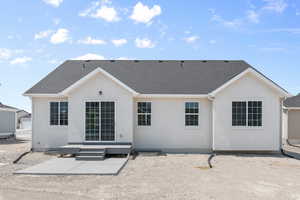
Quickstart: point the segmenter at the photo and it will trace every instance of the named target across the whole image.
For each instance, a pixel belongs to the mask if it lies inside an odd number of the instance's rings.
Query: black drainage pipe
[[[287,154],[281,147],[281,154],[284,156],[291,158],[297,159],[297,158],[289,154]]]
[[[27,155],[27,154],[32,152],[32,148],[31,150],[23,153],[15,160],[14,159],[13,164],[15,164],[26,155]]]
[[[208,164],[211,169],[213,167],[211,163],[211,160],[214,159],[212,158],[216,156],[216,153],[214,153],[210,155],[208,159]]]

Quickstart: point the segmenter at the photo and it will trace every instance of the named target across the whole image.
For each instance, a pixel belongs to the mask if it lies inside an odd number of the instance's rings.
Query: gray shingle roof
[[[208,94],[251,66],[244,61],[215,61],[187,60],[183,61],[167,60],[162,61],[154,60],[141,60],[137,61],[131,60],[116,60],[112,61],[108,60],[93,60],[89,61],[75,60],[70,60],[65,62],[26,92],[24,94],[55,94],[61,92],[97,68],[100,67],[125,84],[137,92],[143,94]]]
[[[300,94],[297,94],[299,95],[293,97],[287,98],[284,102],[284,106],[287,107],[300,107]]]
[[[5,109],[7,109],[20,110],[14,107],[3,104],[0,102],[0,108]]]

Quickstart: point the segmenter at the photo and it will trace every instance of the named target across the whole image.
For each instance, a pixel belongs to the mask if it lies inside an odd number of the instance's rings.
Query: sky
[[[142,0],[138,1],[132,0],[90,0],[12,0],[1,2],[0,23],[0,102],[30,111],[31,107],[30,99],[21,95],[67,59],[170,59],[179,60],[188,59],[205,60],[244,60],[291,93],[296,95],[300,90],[300,58],[300,0],[294,0],[192,0],[187,1],[177,0]]]

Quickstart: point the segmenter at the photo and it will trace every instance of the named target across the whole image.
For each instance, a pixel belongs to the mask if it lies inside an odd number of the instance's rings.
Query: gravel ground
[[[40,153],[32,153],[26,156],[17,164],[13,165],[12,162],[18,155],[30,148],[30,141],[11,140],[0,143],[0,200],[21,199],[28,199],[32,200],[41,199],[46,200],[75,199],[107,199],[120,200],[133,199],[139,200],[143,199],[150,200],[163,199],[182,200],[186,199],[190,200],[197,199],[228,199],[232,200],[249,199],[276,199],[290,200],[288,199],[300,200],[300,160],[297,160],[279,156],[234,155],[219,155],[213,159],[214,168],[210,169],[207,168],[207,161],[208,155],[202,154],[172,154],[156,156],[143,155],[137,156],[135,160],[131,159],[120,174],[117,176],[45,176],[13,175],[12,172],[18,169],[22,169],[54,157]]]

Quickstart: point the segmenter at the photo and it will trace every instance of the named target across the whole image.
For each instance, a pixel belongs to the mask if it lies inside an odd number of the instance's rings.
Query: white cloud
[[[66,29],[59,29],[51,36],[50,41],[50,42],[54,44],[58,44],[63,43],[69,40],[70,39],[69,35],[69,31]]]
[[[10,64],[14,65],[15,64],[23,64],[31,61],[32,59],[32,58],[24,56],[23,57],[19,57],[14,59],[10,61]]]
[[[300,11],[296,11],[296,15],[299,16],[300,15]]]
[[[238,19],[230,20],[226,20],[221,17],[221,16],[214,14],[212,18],[211,19],[212,21],[216,21],[216,22],[220,23],[226,27],[229,27],[234,28],[238,27],[242,24],[242,20]]]
[[[104,60],[105,58],[104,56],[96,54],[91,53],[87,53],[87,54],[71,59],[74,60]]]
[[[98,39],[93,39],[93,38],[89,36],[85,38],[86,39],[80,40],[77,42],[81,44],[94,45],[101,45],[106,44],[106,41]]]
[[[0,48],[0,60],[5,60],[9,59],[12,55],[12,51],[9,49],[4,48]]]
[[[120,19],[117,12],[115,8],[109,5],[110,3],[111,5],[111,1],[107,0],[101,0],[103,1],[92,2],[91,6],[85,10],[79,13],[79,16],[84,17],[90,17],[94,18],[103,19],[108,22],[115,22],[120,20]]]
[[[54,7],[59,7],[60,5],[63,1],[64,0],[43,0],[44,2],[48,4],[53,6]]]
[[[288,6],[287,2],[285,1],[287,0],[263,0],[266,4],[263,8],[264,10],[268,10],[273,11],[278,13],[282,13]]]
[[[259,14],[253,10],[248,10],[246,13],[247,18],[250,22],[255,23],[259,23],[260,22],[259,18]]]
[[[44,30],[46,31],[42,31],[40,32],[35,34],[34,37],[35,40],[45,38],[47,37],[52,33],[54,32],[51,30]]]
[[[101,18],[107,21],[108,22],[115,22],[120,20],[120,17],[119,19],[118,14],[114,7],[108,7],[104,5],[105,6],[102,6],[98,9],[97,9],[95,13],[91,14],[91,17],[96,18]]]
[[[276,29],[272,29],[263,31],[261,32],[283,32],[295,34],[300,34],[300,28],[280,28]]]
[[[112,40],[112,43],[117,47],[121,46],[127,43],[127,40],[122,38],[123,39],[116,39]]]
[[[217,43],[217,41],[215,40],[211,40],[210,39],[209,44],[213,44],[212,45]]]
[[[193,43],[197,41],[198,39],[199,41],[199,36],[193,35],[195,36],[192,36],[184,38],[184,40],[188,43]]]
[[[159,5],[155,5],[151,8],[150,8],[146,5],[144,5],[140,2],[138,2],[134,7],[132,15],[129,17],[136,22],[141,23],[151,23],[151,20],[156,16],[160,15],[162,11],[161,12],[161,8]]]
[[[135,43],[136,47],[141,48],[151,48],[155,47],[155,44],[149,39],[145,38],[139,39],[141,38],[136,38]]]

